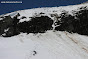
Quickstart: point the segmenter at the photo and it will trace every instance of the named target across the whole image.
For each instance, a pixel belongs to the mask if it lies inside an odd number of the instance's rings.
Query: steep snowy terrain
[[[84,4],[67,6],[59,7],[42,8],[32,9],[16,11],[11,13],[5,14],[0,16],[0,49],[0,59],[88,59],[88,3],[86,3]]]

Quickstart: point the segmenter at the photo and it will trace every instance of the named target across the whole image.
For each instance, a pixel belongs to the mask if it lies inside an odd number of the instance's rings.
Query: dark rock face
[[[73,16],[72,16],[68,14],[67,16],[65,12],[64,14],[62,13],[61,17],[61,21],[59,21],[56,23],[61,25],[57,27],[56,26],[55,30],[66,31],[70,32],[77,33],[84,35],[88,35],[88,9],[84,8],[80,8],[80,11],[79,11],[75,13],[77,15]],[[75,18],[76,16],[76,20]]]
[[[86,9],[82,10],[78,11],[80,12],[77,12],[76,16],[78,18],[75,20],[74,21],[73,25],[75,29],[74,30],[73,32],[76,32],[80,34],[87,35],[88,35],[88,10]]]
[[[12,18],[9,16],[5,16],[5,18],[4,19],[0,21],[1,26],[0,27],[0,35],[1,35],[5,37],[10,37],[16,35],[20,33],[18,29],[17,31],[17,24],[19,21],[19,19],[17,19],[18,15],[17,15],[13,18]],[[5,35],[3,35],[3,34],[4,34]]]
[[[26,22],[26,21],[18,24],[18,29],[19,27],[20,32],[33,33],[43,33],[48,30],[51,30],[52,28],[53,20],[46,16],[42,16],[40,17],[36,17],[31,19],[31,21]]]
[[[0,21],[0,35],[4,33],[4,30],[11,26],[12,26],[12,22],[13,22],[11,17],[9,16],[5,16],[5,18],[4,19]]]
[[[0,20],[0,35],[4,37],[9,37],[20,34],[21,32],[25,33],[29,33],[27,34],[32,33],[44,33],[48,30],[52,30],[53,29],[52,25],[54,24],[54,20],[53,20],[47,16],[35,17],[31,17],[30,16],[31,20],[22,22],[19,23],[19,20],[21,20],[16,18],[19,16],[20,16],[19,12],[17,15],[12,18],[11,17],[11,16],[0,17],[4,19],[2,20]],[[77,33],[83,35],[88,35],[88,11],[87,7],[83,7],[79,9],[81,10],[74,13],[76,14],[73,16],[71,15],[67,12],[65,12],[61,13],[59,17],[58,16],[57,14],[57,20],[56,18],[57,22],[56,20],[55,25],[56,26],[54,30],[59,31],[66,31],[72,33]],[[27,17],[24,16],[20,19],[23,19]],[[42,12],[41,14],[43,14]],[[61,20],[58,20],[59,19]],[[58,25],[60,26],[57,26]]]
[[[57,25],[61,25],[55,28],[55,30],[56,30],[59,31],[57,30],[61,31],[65,31],[72,32],[74,30],[73,23],[72,25],[74,18],[74,17],[68,14],[64,13],[62,13],[60,19],[61,17],[61,21],[59,21],[58,20]]]
[[[9,37],[20,34],[20,32],[27,33],[43,33],[47,31],[47,30],[51,30],[52,28],[53,20],[47,16],[36,17],[31,19],[32,20],[25,22],[27,21],[21,22],[23,23],[18,23],[20,19],[17,19],[18,15],[17,15],[13,18],[9,17],[11,16],[7,16],[2,20],[0,22],[1,26],[0,24],[0,35],[2,35],[4,37]],[[24,17],[23,16],[23,18],[24,18]],[[25,16],[25,18],[26,18],[26,17]]]

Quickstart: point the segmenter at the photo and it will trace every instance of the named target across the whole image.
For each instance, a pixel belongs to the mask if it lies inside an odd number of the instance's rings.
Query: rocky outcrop
[[[18,29],[19,27],[20,32],[33,33],[43,33],[48,30],[51,30],[52,28],[53,20],[47,16],[40,16],[42,17],[37,17],[33,18],[29,21],[25,21],[21,23],[18,24]]]
[[[87,7],[82,7],[81,6],[80,11],[76,12],[74,16],[71,15],[66,13],[62,13],[60,16],[61,16],[61,20],[56,22],[58,23],[57,24],[61,25],[59,27],[58,25],[55,29],[55,30],[66,31],[73,33],[71,32],[75,33],[78,33],[84,35],[88,35],[88,11]]]
[[[5,18],[2,18],[4,19],[0,21],[0,35],[4,33],[5,31],[5,29],[10,28],[8,27],[12,26],[12,22],[13,22],[11,17],[9,16],[5,16]]]
[[[10,37],[16,35],[20,33],[18,29],[17,31],[17,24],[19,21],[20,20],[16,18],[20,15],[19,14],[17,15],[13,18],[10,17],[12,16],[5,16],[5,18],[2,18],[4,19],[0,21],[0,25],[1,23],[0,28],[0,35],[6,37]]]
[[[26,23],[26,21],[19,23],[19,20],[21,20],[16,18],[20,15],[17,15],[13,18],[9,17],[11,16],[7,16],[1,21],[0,21],[2,25],[0,27],[1,30],[0,31],[1,31],[0,34],[1,35],[4,37],[9,37],[20,34],[21,32],[26,33],[43,33],[47,31],[47,30],[51,30],[52,28],[53,20],[50,18],[46,16],[36,17],[31,19],[31,21],[27,21]],[[24,16],[23,18],[25,18]]]
[[[88,35],[88,8],[86,7],[82,7],[78,9],[80,10],[78,11],[73,10],[75,11],[73,11],[74,15],[69,14],[67,11],[63,12],[58,16],[57,14],[52,14],[51,17],[57,17],[55,18],[54,19],[54,20],[47,16],[48,15],[44,16],[42,16],[36,17],[38,16],[34,17],[31,17],[31,20],[22,22],[18,22],[22,19],[26,19],[26,16],[24,16],[19,19],[17,18],[20,16],[19,12],[16,16],[15,15],[12,19],[11,16],[7,15],[9,16],[0,17],[4,20],[0,20],[0,35],[5,37],[9,37],[20,34],[21,32],[25,33],[29,33],[27,34],[32,33],[44,33],[48,30],[61,31],[66,31],[72,33],[77,33],[83,35]],[[40,13],[43,14],[45,13]]]

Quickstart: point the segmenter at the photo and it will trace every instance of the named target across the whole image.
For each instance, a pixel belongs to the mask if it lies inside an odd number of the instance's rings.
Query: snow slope
[[[47,31],[45,32],[47,33],[41,33],[35,34],[31,33],[27,34],[25,33],[21,33],[21,34],[10,37],[0,37],[0,59],[88,59],[88,36],[81,35],[76,33],[72,33],[72,34],[65,31],[57,31],[49,30]],[[38,17],[46,15],[47,16],[54,20],[55,20],[55,18],[50,16],[52,14],[56,14],[58,15],[62,13],[63,12],[67,11],[70,13],[68,14],[75,15],[72,12],[74,11],[72,10],[79,11],[79,8],[83,6],[87,6],[88,8],[88,4],[80,4],[82,5],[66,6],[60,7],[44,8],[31,9],[25,10],[17,11],[3,15],[0,16],[5,16],[9,15],[13,18],[18,13],[21,15],[17,18],[20,19],[19,23],[22,22],[31,20],[31,17]],[[23,16],[27,17],[23,19],[22,18]],[[1,17],[0,20],[2,20]],[[43,14],[40,14],[41,13]]]
[[[0,16],[6,16],[10,15],[12,18],[19,13],[21,15],[17,18],[21,20],[18,22],[22,22],[31,20],[31,17],[38,17],[43,16],[47,16],[54,20],[54,17],[49,16],[52,14],[56,14],[59,15],[63,12],[67,12],[72,15],[74,15],[73,11],[74,12],[75,11],[79,11],[80,9],[79,8],[87,6],[88,8],[88,3],[84,3],[86,4],[74,5],[65,6],[55,7],[48,7],[44,8],[46,7],[42,8],[44,7],[40,8],[36,8],[32,9],[21,10],[9,13],[1,15]],[[22,16],[25,16],[27,18],[25,19],[21,19]],[[40,13],[44,13],[45,14],[40,14]]]
[[[77,5],[64,6],[58,7],[52,7],[48,8],[50,7],[46,8],[48,7],[44,8],[40,8],[30,9],[17,11],[15,11],[21,15],[17,18],[20,19],[20,22],[29,21],[31,18],[28,17],[34,17],[47,16],[54,20],[54,17],[49,16],[52,14],[57,14],[57,16],[61,14],[63,12],[67,12],[72,15],[73,15],[73,11],[79,11],[80,9],[78,8],[87,6],[88,8],[88,3],[85,4]],[[22,16],[26,16],[26,19],[21,19]],[[44,13],[45,14],[40,14],[40,13]]]
[[[42,34],[40,33],[36,35],[32,34],[28,34],[28,35],[24,33],[25,34],[20,34],[20,35],[8,38],[6,38],[0,37],[0,59],[88,59],[88,36],[84,36],[77,34],[72,34],[65,32],[59,32],[61,31],[56,32],[50,31],[45,32],[47,33]],[[34,52],[35,50],[36,52],[36,53]]]

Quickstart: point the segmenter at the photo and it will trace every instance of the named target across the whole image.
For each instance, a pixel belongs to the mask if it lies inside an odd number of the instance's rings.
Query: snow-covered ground
[[[6,38],[0,37],[0,59],[88,59],[88,36],[85,36],[77,34],[72,34],[65,32],[59,32],[61,31],[56,32],[50,31],[45,32],[47,33],[42,34],[40,33],[36,35],[37,34],[32,34],[32,33],[27,35],[26,33],[25,33],[15,36],[8,38]]]
[[[22,33],[16,36],[8,37],[0,37],[0,59],[88,59],[88,36],[80,35],[76,33],[73,33],[73,34],[63,31],[56,31],[50,30],[45,33],[31,34],[33,33],[25,34],[27,33]],[[68,11],[70,15],[71,13],[73,16],[73,10],[78,11],[79,11],[78,7],[79,8],[83,6],[87,6],[88,8],[88,4],[87,3],[85,4],[70,6],[57,7],[43,8],[31,9],[18,11],[6,14],[3,16],[9,15],[12,17],[14,17],[18,13],[21,15],[17,18],[20,19],[20,22],[28,21],[32,18],[30,17],[39,17],[43,15],[43,16],[45,15],[53,19],[54,21],[54,17],[49,16],[52,14],[56,14],[58,15],[65,11]],[[21,19],[24,16],[27,18]],[[40,14],[40,13],[44,13],[45,14]],[[0,18],[1,21],[3,19],[1,18]],[[2,16],[4,15],[0,15]]]
[[[63,12],[69,12],[67,13],[73,15],[74,10],[75,11],[79,11],[80,9],[78,8],[87,6],[88,8],[88,3],[85,4],[77,5],[64,6],[56,7],[50,7],[46,8],[48,7],[44,8],[40,8],[30,9],[17,11],[15,11],[21,15],[17,18],[19,19],[21,20],[18,22],[22,22],[31,20],[32,19],[28,17],[34,17],[47,16],[54,20],[54,17],[51,17],[51,14],[56,14],[58,16]],[[20,19],[21,18],[22,16],[26,16],[26,19]],[[45,14],[40,14],[40,13],[44,13]]]
[[[67,13],[73,15],[74,13],[72,12],[77,11],[79,11],[81,7],[83,7],[87,6],[88,8],[88,3],[84,3],[86,4],[73,5],[66,6],[54,7],[48,7],[44,8],[46,7],[42,8],[44,7],[40,8],[36,8],[32,9],[21,10],[9,13],[1,15],[0,16],[6,16],[10,15],[12,18],[19,13],[21,15],[17,18],[21,20],[18,22],[22,22],[31,20],[31,17],[38,17],[43,16],[47,16],[54,20],[54,17],[51,17],[51,14],[55,14],[59,16],[62,12],[69,12]],[[21,19],[24,15],[26,18],[27,19]],[[40,13],[44,13],[45,14],[40,14]],[[0,20],[1,20],[1,19],[0,18]]]

